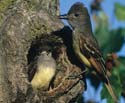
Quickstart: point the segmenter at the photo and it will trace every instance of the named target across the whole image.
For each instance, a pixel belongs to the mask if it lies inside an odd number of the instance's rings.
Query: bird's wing
[[[37,59],[39,58],[35,58],[28,66],[28,79],[31,83],[31,79],[32,80],[34,76],[37,71]]]
[[[87,58],[98,74],[100,78],[104,83],[105,85],[112,97],[115,102],[116,103],[118,103],[118,101],[117,97],[114,92],[111,85],[107,75],[106,72],[105,67],[106,69],[105,65],[105,62],[102,55],[100,50],[98,46],[98,43],[97,45],[95,40],[93,44],[93,40],[92,42],[90,38],[88,41],[86,37],[85,40],[82,35],[81,35],[79,39],[80,47],[80,49],[83,55]]]
[[[97,73],[98,71],[98,74],[102,76],[103,81],[107,82],[107,77],[105,69],[105,62],[103,58],[102,54],[98,46],[98,43],[97,45],[95,40],[95,42],[91,41],[91,38],[87,39],[89,38],[84,38],[83,35],[80,35],[79,41],[80,45],[79,43],[80,47],[80,50],[82,53],[89,61],[96,71]]]

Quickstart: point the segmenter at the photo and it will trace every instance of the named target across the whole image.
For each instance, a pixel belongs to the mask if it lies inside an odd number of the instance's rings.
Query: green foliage
[[[95,36],[96,37],[98,41],[102,51],[104,55],[110,53],[114,52],[118,52],[121,48],[123,44],[124,40],[125,30],[124,28],[119,28],[115,30],[109,30],[108,21],[106,14],[104,14],[102,10],[101,12],[103,13],[101,13],[100,14],[97,18],[96,22],[94,23],[96,23]]]
[[[121,83],[122,91],[122,92],[125,91],[125,58],[119,58],[120,63],[119,68],[119,75]]]
[[[124,42],[124,35],[123,37],[122,31],[125,31],[124,29],[120,28],[119,28],[115,30],[110,30],[107,34],[106,36],[107,40],[107,42],[106,40],[102,46],[101,44],[101,48],[105,55],[106,54],[114,52],[118,52],[121,48]]]
[[[115,3],[115,14],[118,20],[122,21],[125,20],[125,6],[122,5],[118,3]]]
[[[99,15],[96,16],[95,23],[96,23],[95,36],[97,38],[97,42],[98,41],[102,51],[104,55],[104,56],[108,54],[109,53],[113,53],[118,52],[121,48],[124,42],[125,30],[124,28],[119,28],[112,30],[109,29],[108,19],[106,14],[102,11],[100,11]],[[112,80],[110,80],[114,91],[117,95],[119,97],[121,96],[121,92],[124,91],[125,91],[125,82],[124,77],[125,79],[125,58],[119,58],[118,61],[119,61],[119,65],[117,65],[117,66],[113,68],[111,77],[109,78]],[[125,9],[124,9],[125,7],[124,7],[119,4],[117,4],[115,5],[116,9],[116,16],[118,19],[119,20],[125,20]],[[107,103],[114,103],[114,101],[112,99],[105,86],[104,87],[101,93],[102,98],[106,98],[107,99]]]

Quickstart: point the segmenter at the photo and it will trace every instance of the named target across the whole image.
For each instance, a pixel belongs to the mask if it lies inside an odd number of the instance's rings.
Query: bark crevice
[[[79,62],[77,62],[77,58],[75,58],[72,48],[71,34],[71,30],[68,28],[63,26],[63,25],[56,15],[59,10],[58,9],[58,0],[53,0],[51,1],[47,0],[49,4],[45,4],[47,5],[51,5],[51,9],[47,8],[43,10],[41,6],[39,10],[33,5],[31,6],[32,3],[30,2],[18,0],[17,3],[14,3],[9,10],[6,10],[6,17],[2,24],[1,23],[0,34],[0,48],[1,46],[0,53],[0,89],[0,102],[3,103],[51,103],[64,103],[68,103],[74,98],[80,94],[81,94],[84,89],[84,82],[82,81],[83,77],[81,75],[78,77],[71,79],[73,78],[67,78],[71,75],[75,75],[81,73],[81,68],[83,68]],[[30,62],[43,50],[49,51],[53,53],[52,54],[57,63],[57,73],[53,81],[53,91],[49,92],[48,91],[39,93],[37,94],[33,91],[31,86],[28,80],[27,67]],[[41,3],[43,3],[43,0],[41,0]],[[37,5],[39,4],[36,1]],[[28,8],[28,7],[32,7],[33,8]],[[62,81],[61,83],[59,82]]]

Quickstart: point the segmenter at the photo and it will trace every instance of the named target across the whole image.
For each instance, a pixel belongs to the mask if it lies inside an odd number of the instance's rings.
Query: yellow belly
[[[42,90],[48,89],[50,82],[55,74],[55,70],[51,68],[44,68],[46,69],[41,68],[40,70],[39,68],[39,71],[35,73],[35,74],[31,82],[32,87],[35,89],[44,89]]]

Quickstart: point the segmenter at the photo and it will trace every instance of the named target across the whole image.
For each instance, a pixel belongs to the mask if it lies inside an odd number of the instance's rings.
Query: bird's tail
[[[104,83],[109,92],[115,103],[118,103],[118,100],[114,92],[110,83],[109,81],[108,83]]]

